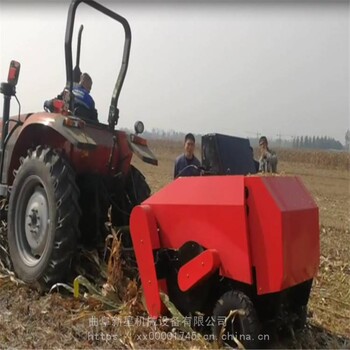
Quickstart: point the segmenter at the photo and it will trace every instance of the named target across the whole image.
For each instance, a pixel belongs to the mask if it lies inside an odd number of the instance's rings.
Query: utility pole
[[[282,141],[281,136],[282,136],[281,133],[279,133],[277,134],[278,140],[277,138],[278,142],[278,146],[280,149],[282,145]]]

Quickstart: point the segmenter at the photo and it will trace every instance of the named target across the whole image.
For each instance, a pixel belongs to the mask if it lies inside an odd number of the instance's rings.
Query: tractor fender
[[[66,126],[64,123],[65,119],[71,118],[60,114],[52,113],[42,112],[40,113],[31,114],[25,121],[20,133],[21,134],[27,127],[35,125],[43,125],[55,131],[77,148],[84,149],[94,149],[97,145],[95,141],[91,138],[84,127],[85,122],[81,121],[81,127]]]
[[[158,166],[158,161],[154,154],[152,152],[148,147],[147,140],[139,136],[134,134],[130,134],[128,137],[128,143],[129,147],[136,156],[137,156],[143,161],[149,164]]]
[[[2,183],[11,185],[14,179],[13,171],[19,167],[19,158],[26,154],[27,150],[38,145],[50,145],[50,147],[63,149],[70,153],[72,146],[81,149],[86,149],[90,150],[97,147],[96,142],[85,132],[83,128],[68,127],[63,124],[66,117],[60,114],[43,112],[31,114],[23,115],[19,118],[20,122],[16,124],[17,118],[12,118],[10,128],[8,139],[5,148],[3,166],[3,172]]]

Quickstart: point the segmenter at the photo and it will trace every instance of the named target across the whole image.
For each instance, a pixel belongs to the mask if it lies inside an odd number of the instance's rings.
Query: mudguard
[[[24,129],[30,125],[37,124],[41,124],[47,126],[51,128],[57,132],[70,142],[74,146],[81,149],[94,149],[97,145],[93,138],[89,135],[88,130],[90,129],[86,128],[68,127],[64,125],[65,118],[70,118],[63,115],[44,112],[29,116],[25,122],[21,130],[21,134]]]
[[[66,142],[66,147],[70,144],[79,149],[91,150],[96,148],[97,145],[93,138],[87,134],[87,132],[82,129],[71,127],[67,127],[62,123],[66,117],[62,115],[44,112],[40,113],[22,115],[19,117],[11,117],[10,122],[9,133],[6,141],[6,145],[4,155],[3,168],[8,170],[3,172],[2,183],[6,184],[10,184],[13,178],[12,171],[18,167],[19,157],[25,154],[27,149],[34,146],[39,143],[52,145],[54,147],[60,145],[62,148]],[[33,143],[34,139],[37,143]]]
[[[157,159],[152,152],[148,147],[147,142],[147,140],[133,134],[131,134],[130,136],[129,134],[128,142],[129,146],[133,152],[134,153],[142,160],[147,163],[154,165],[158,165],[158,161]]]
[[[68,117],[58,113],[41,112],[32,114],[22,115],[16,124],[18,117],[12,117],[10,125],[10,130],[5,150],[4,159],[4,169],[7,169],[2,178],[2,183],[9,185],[13,182],[13,169],[17,169],[19,165],[19,158],[27,153],[27,149],[32,148],[39,144],[61,149],[70,155],[72,163],[80,173],[97,172],[108,175],[111,170],[112,173],[121,172],[125,175],[128,171],[133,152],[144,161],[157,166],[158,161],[148,147],[146,140],[136,135],[126,133],[122,131],[112,131],[107,125],[99,123],[86,123],[81,119],[72,117]],[[115,151],[111,152],[114,147]],[[89,162],[85,161],[89,158]]]

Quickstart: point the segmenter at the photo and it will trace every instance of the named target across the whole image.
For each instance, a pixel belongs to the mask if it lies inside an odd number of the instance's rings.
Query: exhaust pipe
[[[5,141],[8,134],[9,121],[10,113],[10,107],[11,97],[16,95],[16,85],[17,85],[20,68],[20,63],[13,60],[10,64],[9,72],[7,82],[1,83],[0,89],[0,93],[4,95],[3,114],[2,126],[2,130],[0,148],[1,165],[0,174],[0,183],[2,183],[3,165],[4,156],[5,152]]]

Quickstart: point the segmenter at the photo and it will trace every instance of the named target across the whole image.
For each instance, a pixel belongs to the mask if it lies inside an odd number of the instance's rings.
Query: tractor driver
[[[85,73],[80,75],[80,80],[78,84],[74,83],[73,89],[74,99],[74,115],[81,117],[85,119],[93,121],[98,122],[97,111],[95,108],[95,103],[93,99],[90,94],[91,89],[92,85],[92,80],[89,74]],[[45,101],[44,106],[45,110],[49,110],[51,112],[59,112],[55,109],[54,102],[56,100],[64,100],[64,91],[56,97],[58,98]]]
[[[92,86],[92,79],[88,73],[82,73],[80,79],[79,84],[73,88],[74,100],[74,111],[76,115],[91,120],[97,121],[97,111],[95,108],[95,103],[93,99],[90,94]]]
[[[194,176],[199,175],[199,167],[201,166],[200,161],[196,158],[194,154],[195,146],[195,138],[192,133],[188,133],[185,137],[184,144],[184,153],[176,158],[174,172],[174,178],[177,178],[179,176]]]

